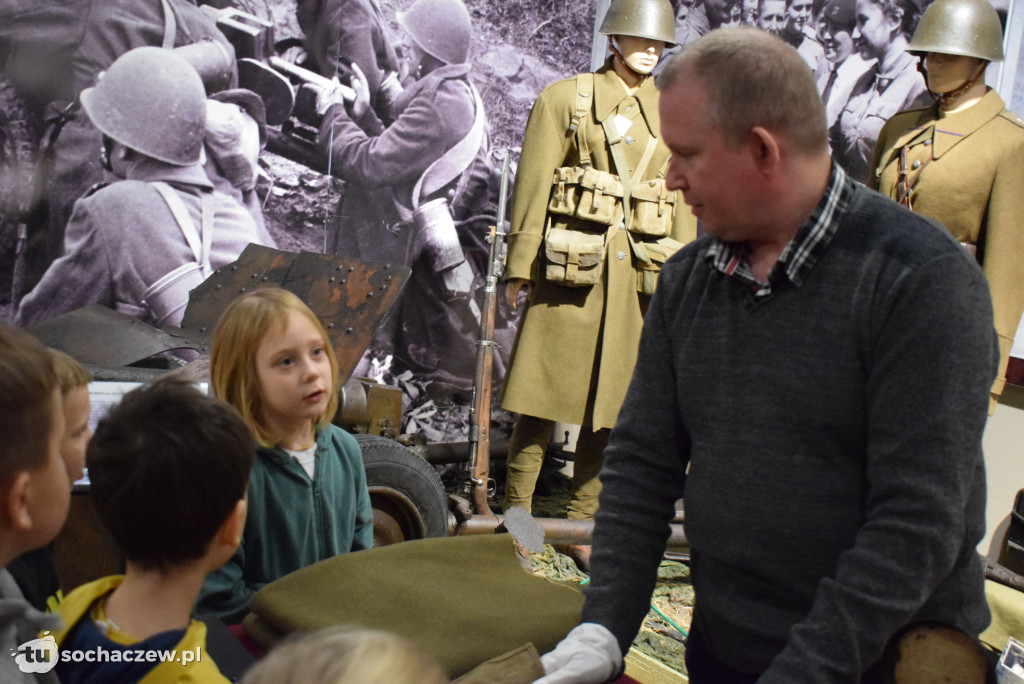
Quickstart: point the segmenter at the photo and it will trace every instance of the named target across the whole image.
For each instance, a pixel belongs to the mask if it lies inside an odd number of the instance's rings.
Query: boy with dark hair
[[[87,450],[92,502],[98,516],[125,555],[126,575],[103,578],[72,591],[60,608],[67,627],[56,635],[59,646],[86,652],[85,662],[63,661],[58,664],[57,673],[64,684],[84,681],[157,682],[183,681],[227,682],[206,652],[206,627],[190,617],[204,577],[231,557],[240,540],[246,514],[245,495],[254,454],[250,431],[235,409],[181,381],[163,380],[128,393],[98,426]]]
[[[61,397],[49,351],[27,333],[0,324],[0,435],[4,436],[0,454],[0,651],[14,655],[21,645],[36,638],[40,630],[56,628],[60,621],[31,607],[6,568],[7,564],[18,555],[49,543],[64,525],[70,501],[70,485],[61,453],[64,425]],[[22,655],[0,658],[0,681],[7,683],[51,681],[48,669]]]

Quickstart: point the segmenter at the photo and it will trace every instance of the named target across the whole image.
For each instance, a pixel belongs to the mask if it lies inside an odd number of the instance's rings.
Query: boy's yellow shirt
[[[108,621],[104,613],[105,599],[123,580],[122,574],[102,578],[78,587],[65,597],[58,609],[65,626],[54,634],[58,648],[81,619],[102,620],[107,624],[106,636],[114,643],[127,646],[137,644],[140,640],[119,630]],[[222,675],[213,659],[206,650],[206,625],[199,621],[192,619],[184,637],[173,648],[178,652],[191,651],[200,654],[196,662],[187,663],[171,660],[158,663],[138,684],[181,684],[199,682],[210,682],[214,684],[226,684],[230,681]]]

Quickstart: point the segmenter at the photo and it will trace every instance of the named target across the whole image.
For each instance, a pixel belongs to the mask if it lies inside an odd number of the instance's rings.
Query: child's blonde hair
[[[62,395],[66,394],[72,390],[85,386],[92,382],[93,377],[84,366],[72,357],[62,351],[50,348],[50,352],[53,357],[54,368]]]
[[[285,328],[289,313],[296,312],[306,317],[322,335],[325,352],[330,362],[332,377],[330,398],[324,414],[317,419],[314,427],[322,428],[330,424],[338,407],[338,365],[329,337],[317,317],[301,299],[289,291],[278,288],[267,288],[245,294],[231,303],[220,318],[214,333],[210,361],[210,377],[213,394],[236,407],[261,445],[268,447],[276,445],[282,436],[270,434],[260,421],[262,401],[260,395],[255,360],[256,352],[264,338],[273,331]]]
[[[405,684],[446,684],[450,680],[439,664],[409,639],[385,631],[344,627],[334,627],[311,633],[285,642],[276,647],[244,677],[241,684],[365,684],[370,683]]]

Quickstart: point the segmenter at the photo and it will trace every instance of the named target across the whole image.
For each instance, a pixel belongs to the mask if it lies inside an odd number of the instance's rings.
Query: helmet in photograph
[[[916,54],[929,52],[977,58],[988,61],[1002,61],[1004,57],[1002,44],[1003,32],[997,12],[987,0],[937,0],[926,9],[906,50]]]
[[[423,51],[446,64],[462,64],[468,62],[472,36],[472,27],[468,11],[462,0],[416,0],[407,10],[396,14],[397,22],[412,38]]]
[[[669,45],[675,45],[675,13],[669,0],[613,0],[598,31],[601,35],[619,35],[630,36],[665,42]]]
[[[206,93],[200,76],[187,61],[170,50],[154,47],[140,47],[123,54],[102,74],[95,86],[81,91],[80,100],[91,121],[102,132],[119,143],[166,163],[181,166],[197,163],[201,159],[206,115]]]

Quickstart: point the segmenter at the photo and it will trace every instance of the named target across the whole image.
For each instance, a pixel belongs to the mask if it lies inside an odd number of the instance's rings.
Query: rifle
[[[506,207],[507,191],[510,169],[510,158],[507,149],[502,170],[496,225],[490,226],[488,238],[489,247],[488,269],[483,290],[483,300],[480,310],[480,334],[478,339],[470,421],[469,440],[470,444],[469,461],[471,497],[476,514],[491,514],[487,501],[491,481],[489,477],[490,442],[490,415],[492,390],[493,355],[496,344],[493,338],[498,301],[498,286],[503,268],[505,240],[507,236]]]

